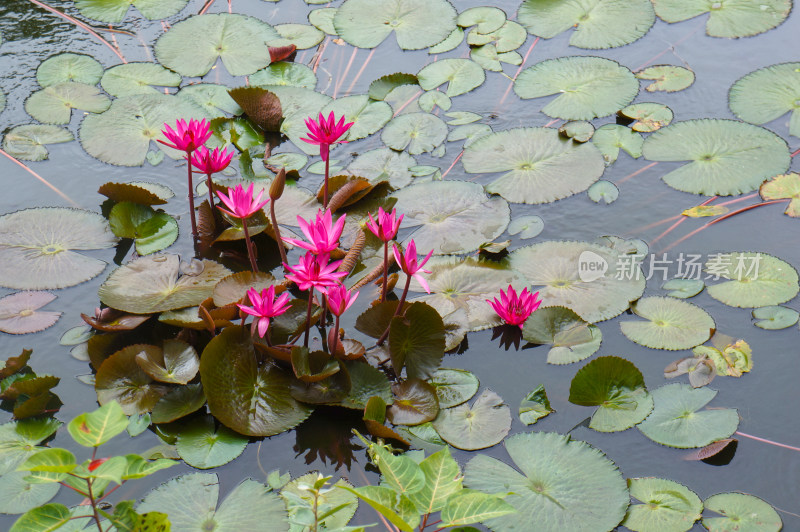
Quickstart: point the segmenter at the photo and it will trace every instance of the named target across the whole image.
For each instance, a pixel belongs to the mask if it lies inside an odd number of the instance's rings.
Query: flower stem
[[[193,237],[196,248],[198,237],[197,225],[194,207],[194,200],[191,157],[192,151],[187,151],[187,158],[186,156],[188,175],[188,194],[190,217]]]
[[[411,276],[407,274],[407,278],[402,295],[400,299],[397,307],[394,314],[393,313],[393,318],[399,315],[404,305],[406,299],[410,284]],[[391,319],[389,325],[379,339],[376,345],[381,346],[385,341],[389,334],[391,323]]]
[[[306,323],[306,327],[304,339],[304,347],[308,347],[309,342],[309,338],[311,323],[311,319],[313,296],[313,290],[314,292],[313,285],[309,290],[309,296],[307,310]]]
[[[207,183],[209,199],[210,206],[213,212],[214,207],[213,192],[213,187],[212,174],[208,172],[207,177]]]
[[[278,245],[279,251],[281,258],[282,264],[288,264],[288,261],[278,225],[275,213],[275,205],[276,199],[270,201],[270,216],[276,240]]]
[[[389,266],[388,257],[388,240],[384,244],[384,258],[383,277],[383,281],[381,297],[380,301],[385,303],[388,289],[388,270]]]
[[[340,317],[337,315],[335,319],[334,339],[333,344],[330,348],[330,351],[333,356],[337,356],[336,355],[338,344],[339,329],[340,321]]]
[[[329,192],[328,188],[330,156],[328,156],[325,161],[325,172],[323,188],[323,207],[327,210],[328,202],[328,196]]]
[[[248,228],[246,219],[242,219],[243,228],[247,250],[252,270],[254,273],[258,273],[258,269],[254,252],[253,245],[251,241]]]

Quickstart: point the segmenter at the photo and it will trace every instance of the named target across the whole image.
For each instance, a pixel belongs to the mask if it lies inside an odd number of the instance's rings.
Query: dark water
[[[783,25],[757,37],[732,40],[710,38],[704,34],[704,17],[672,25],[658,21],[645,38],[625,47],[598,52],[568,47],[569,32],[537,44],[525,65],[561,55],[595,55],[614,59],[634,70],[649,64],[687,64],[698,76],[692,88],[673,94],[641,92],[636,101],[655,101],[671,106],[677,120],[705,117],[734,118],[727,107],[727,91],[733,82],[749,72],[771,64],[797,60],[800,30],[800,15],[793,13]],[[602,449],[627,477],[654,476],[680,481],[704,498],[722,491],[740,491],[757,495],[781,510],[785,530],[800,530],[800,499],[800,453],[743,438],[732,461],[723,467],[682,460],[687,452],[657,445],[634,429],[605,435],[580,426],[571,434]],[[740,431],[799,447],[800,437],[796,414],[800,373],[797,325],[777,332],[754,328],[748,310],[730,308],[703,294],[691,300],[712,314],[720,332],[745,339],[753,348],[754,370],[739,379],[718,377],[710,386],[720,392],[711,405],[739,409]],[[704,198],[675,191],[659,180],[677,164],[659,163],[620,184],[620,198],[610,206],[593,204],[584,194],[543,206],[512,205],[513,216],[536,214],[545,219],[545,230],[534,242],[557,239],[592,240],[605,233],[652,240],[670,224],[644,230],[645,226],[699,204]],[[41,60],[66,50],[91,54],[109,68],[120,60],[92,37],[23,0],[1,0],[0,88],[8,97],[7,107],[0,115],[0,129],[32,122],[23,109],[24,99],[37,88],[34,71]],[[491,341],[491,330],[469,334],[469,349],[462,355],[447,355],[443,366],[470,369],[515,410],[525,393],[543,383],[557,413],[538,422],[535,430],[568,432],[593,412],[567,402],[569,383],[581,364],[554,366],[545,364],[546,347],[508,352]],[[251,444],[237,460],[219,470],[224,494],[247,476],[264,480],[265,472],[278,468],[295,476],[316,469],[333,473],[332,454],[354,450],[351,467],[337,470],[357,485],[377,480],[373,473],[364,473],[365,452],[348,441],[349,419],[315,415],[297,430]],[[35,349],[31,365],[40,373],[52,373],[63,378],[56,391],[66,403],[57,417],[65,421],[96,406],[94,391],[73,377],[90,372],[87,364],[73,358],[57,341],[64,331],[81,323],[79,315],[97,307],[96,291],[109,271],[77,287],[56,291],[59,298],[47,308],[65,313],[56,326],[32,336],[0,336],[0,354],[15,355],[24,347]],[[94,191],[109,180],[152,180],[167,183],[177,194],[165,210],[179,217],[184,236],[188,231],[184,171],[169,159],[157,167],[118,168],[93,160],[75,142],[50,146],[50,159],[29,166],[84,208],[96,210],[104,198]],[[670,255],[727,251],[762,251],[800,266],[798,221],[782,215],[783,205],[774,205],[746,212],[716,225],[669,250]],[[539,111],[549,99],[521,101],[512,93],[501,103],[510,81],[496,73],[488,73],[486,83],[472,93],[453,99],[453,110],[497,115],[487,122],[497,131],[514,127],[543,125],[551,121]],[[7,159],[0,157],[0,214],[27,207],[68,205],[64,200]],[[619,355],[632,361],[643,373],[651,390],[664,383],[663,367],[682,354],[644,348],[621,336],[617,318],[600,324],[604,341],[598,355]],[[400,52],[390,38],[381,45],[351,92],[364,94],[371,80],[396,71],[417,72],[429,59],[426,52]],[[310,7],[300,0],[283,0],[276,4],[259,0],[233,0],[233,9],[273,23],[304,22]],[[160,24],[129,16],[119,27],[138,36],[116,35],[129,61],[152,59],[148,47],[163,31]],[[350,59],[353,47],[330,44],[318,70],[319,87],[331,96]],[[159,482],[194,469],[181,464],[144,481],[134,481],[118,490],[116,500],[139,497]],[[108,454],[142,451],[161,442],[148,431],[134,440],[120,436],[102,448]],[[623,154],[603,177],[616,183],[650,164]],[[652,247],[658,252],[706,221],[689,220]],[[446,170],[460,151],[460,143],[448,143],[445,158],[418,157],[419,164],[434,164]],[[338,95],[342,96],[370,51],[359,49]],[[377,137],[352,144],[334,156],[348,163],[345,151],[364,151],[381,145]],[[797,148],[800,140],[789,137],[786,117],[766,125]],[[204,2],[193,0],[182,13],[168,20],[173,23],[199,10]],[[217,68],[204,80],[238,85]],[[645,295],[662,295],[660,278],[649,281]],[[447,178],[475,179],[456,164]],[[376,522],[373,511],[361,509],[357,521]],[[71,2],[53,0],[51,4],[76,15]],[[63,490],[55,500],[73,505],[77,499]],[[513,16],[518,2],[494,2]],[[83,456],[60,431],[56,441]],[[506,460],[502,445],[482,452]],[[459,0],[458,11],[488,2]],[[168,251],[188,254],[187,238]],[[320,177],[307,176],[302,184],[314,189]],[[464,465],[473,453],[456,451],[456,458]],[[113,249],[91,254],[111,262]],[[227,10],[227,1],[218,0],[210,12]],[[8,528],[15,518],[0,516],[0,529]],[[442,57],[463,57],[464,45]],[[512,433],[527,430],[515,417]],[[312,52],[299,52],[298,61],[309,61]],[[517,50],[524,56],[534,38]],[[77,133],[77,111],[69,128]],[[506,73],[513,76],[517,68],[506,66]],[[529,244],[514,239],[513,246]]]

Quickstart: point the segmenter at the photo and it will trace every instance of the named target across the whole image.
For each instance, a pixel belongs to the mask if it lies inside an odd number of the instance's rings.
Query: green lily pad
[[[52,499],[59,492],[60,486],[57,482],[47,483],[32,483],[25,478],[31,474],[26,471],[14,471],[0,476],[0,514],[22,514],[36,507],[43,505]]]
[[[482,185],[461,181],[431,181],[402,189],[394,194],[397,199],[396,210],[404,215],[404,228],[417,228],[410,237],[414,239],[418,249],[426,253],[428,249],[433,249],[435,254],[461,254],[476,250],[485,242],[491,241],[503,233],[510,219],[510,210],[506,201],[498,197],[487,197]]]
[[[259,365],[253,347],[249,330],[238,325],[226,328],[209,342],[201,355],[200,373],[210,412],[225,425],[239,433],[250,436],[271,436],[293,428],[309,416],[313,409],[296,401],[286,392],[294,377],[274,365]],[[248,405],[248,409],[241,409],[242,405]]]
[[[618,159],[620,148],[634,158],[638,158],[642,156],[642,148],[644,143],[644,139],[641,135],[627,127],[616,124],[606,124],[595,131],[592,140],[593,143],[601,152],[606,165],[612,164]]]
[[[519,238],[524,239],[529,239],[537,236],[544,230],[544,221],[541,217],[534,215],[529,216],[522,216],[512,219],[507,228],[508,233],[512,235],[519,235]]]
[[[113,246],[117,239],[110,230],[107,221],[99,214],[93,212],[67,208],[49,207],[28,209],[0,216],[0,285],[15,289],[40,290],[63,288],[81,283],[97,276],[105,269],[106,263],[101,260],[78,253],[74,250],[104,249]]]
[[[167,514],[173,530],[213,530],[217,532],[238,532],[244,530],[257,530],[264,527],[265,523],[269,523],[270,530],[277,532],[289,532],[288,516],[283,501],[262,484],[250,479],[245,480],[233,489],[217,508],[219,496],[219,480],[216,474],[196,473],[174,478],[151,491],[137,508],[137,513],[142,514],[156,512]]]
[[[202,387],[201,383],[195,383],[173,388],[156,403],[152,410],[151,418],[153,423],[168,423],[181,418],[198,410],[206,403],[206,399]]]
[[[348,43],[359,48],[375,48],[394,31],[398,45],[405,50],[418,50],[434,45],[444,40],[456,26],[457,10],[446,0],[346,0],[338,9],[334,17],[334,25],[337,33]]]
[[[279,24],[273,28],[281,37],[268,41],[269,47],[279,47],[292,45],[301,50],[311,48],[319,44],[325,37],[324,33],[312,25],[302,24]]]
[[[142,256],[163,250],[173,244],[178,239],[178,225],[176,220],[164,212],[157,212],[149,206],[126,201],[115,204],[109,214],[109,224],[114,234],[122,238],[129,238],[134,239],[137,253]]]
[[[575,29],[570,38],[569,44],[580,48],[601,49],[623,46],[637,40],[646,34],[655,22],[655,14],[649,0],[588,0],[567,0],[559,2],[551,2],[547,0],[525,0],[519,8],[518,20],[534,35],[549,39],[568,29]]]
[[[790,164],[789,152],[785,141],[766,129],[732,120],[712,119],[701,119],[678,122],[656,132],[645,140],[643,149],[644,157],[652,161],[691,161],[685,165],[662,176],[664,182],[675,189],[696,194],[713,195],[733,195],[753,191],[766,179],[785,172]]]
[[[563,307],[550,307],[537,310],[526,320],[522,332],[523,338],[529,342],[551,346],[547,356],[547,362],[551,364],[567,364],[586,359],[599,349],[602,339],[602,332],[597,326],[588,324],[570,309]]]
[[[202,418],[196,418],[181,425],[177,439],[176,448],[181,458],[189,465],[198,469],[209,469],[225,465],[240,456],[249,442],[248,438],[240,435],[221,425],[217,427],[213,417],[207,416]]]
[[[526,41],[528,33],[524,27],[518,23],[513,21],[507,21],[501,28],[488,34],[480,34],[474,29],[467,35],[468,44],[472,45],[485,44],[493,44],[498,53],[503,54],[518,49]],[[480,37],[480,43],[474,41],[475,37]]]
[[[432,90],[424,93],[419,100],[419,104],[421,109],[426,112],[433,112],[436,107],[437,107],[443,111],[449,110],[452,106],[452,102],[449,96],[437,90]]]
[[[10,474],[32,454],[42,449],[37,445],[52,435],[62,425],[59,421],[46,417],[41,417],[15,421],[0,425],[0,476]]]
[[[550,101],[542,110],[548,116],[570,120],[587,120],[612,114],[630,103],[638,93],[639,83],[630,70],[609,59],[587,56],[570,56],[543,61],[522,71],[517,78],[513,89],[523,99],[536,98],[558,94],[556,98]]]
[[[791,199],[784,212],[784,213],[792,217],[800,217],[800,174],[793,172],[776,176],[762,184],[758,190],[763,200],[786,199]]]
[[[152,94],[162,92],[154,86],[163,87],[176,87],[181,84],[182,77],[158,64],[142,62],[121,64],[106,70],[101,80],[101,85],[105,91],[113,96],[119,97],[140,94]]]
[[[116,183],[110,182],[103,185],[98,189],[98,193],[102,194],[115,202],[120,202],[129,201],[143,205],[157,205],[166,204],[175,194],[170,188],[164,185],[157,183],[138,181],[123,183]]]
[[[756,3],[743,2],[716,2],[712,3],[705,0],[653,0],[653,6],[658,17],[667,22],[673,23],[687,20],[706,13],[710,14],[706,24],[706,34],[715,37],[736,38],[756,35],[767,31],[781,24],[789,14],[792,4],[790,0],[767,0]]]
[[[262,87],[277,96],[280,101],[284,119],[279,130],[288,137],[297,148],[309,155],[319,155],[319,147],[305,142],[299,139],[307,135],[307,127],[304,121],[309,117],[315,117],[320,113],[322,108],[333,100],[328,96],[303,87],[272,85]]]
[[[596,244],[572,241],[548,241],[514,250],[508,257],[510,266],[524,275],[533,287],[541,293],[542,307],[563,306],[572,310],[585,321],[592,323],[614,317],[626,310],[631,302],[642,296],[646,282],[635,255],[622,253],[616,249]]]
[[[700,279],[690,279],[677,278],[667,281],[662,287],[662,289],[669,290],[667,296],[683,299],[691,298],[698,294],[704,289],[705,285],[704,281]]]
[[[100,114],[90,115],[83,120],[80,130],[80,138],[83,148],[92,156],[106,163],[122,166],[138,166],[143,165],[152,141],[167,140],[161,131],[165,123],[173,123],[179,119],[203,119],[207,116],[203,108],[191,101],[173,95],[149,94],[128,96],[116,99],[108,110]],[[159,143],[159,148],[175,160],[184,157],[185,153],[167,147]]]
[[[45,88],[50,86],[68,82],[76,82],[95,86],[100,80],[103,74],[103,67],[97,60],[90,56],[82,54],[62,53],[48,58],[39,65],[36,73],[37,81],[41,87]]]
[[[111,103],[108,97],[101,93],[96,86],[73,82],[66,82],[47,87],[31,95],[25,103],[25,109],[34,119],[47,124],[68,124],[72,114],[72,108],[94,113],[100,113],[108,109]]]
[[[647,391],[643,376],[633,363],[622,358],[611,356],[605,356],[593,360],[579,370],[571,382],[569,400],[573,404],[598,407],[592,416],[589,427],[600,432],[614,432],[628,429],[644,420],[653,409],[653,399]]]
[[[221,265],[213,261],[205,260],[197,262],[199,273],[189,272],[181,274],[181,264],[178,255],[164,254],[160,255],[141,257],[113,271],[98,291],[98,295],[103,303],[116,309],[137,314],[149,314],[188,307],[197,305],[212,295],[214,286],[231,272]]]
[[[727,281],[712,285],[707,288],[708,294],[713,298],[727,305],[741,308],[758,307],[781,304],[794,298],[800,290],[797,271],[789,263],[765,253],[734,252],[718,254],[709,258],[704,267],[709,276],[715,279],[727,279]]]
[[[389,421],[396,425],[417,425],[434,420],[439,412],[440,407],[436,388],[427,382],[419,379],[408,379],[393,386],[394,401],[388,409],[386,414]]]
[[[336,12],[339,8],[331,7],[325,7],[321,8],[315,9],[308,13],[308,19],[310,23],[322,31],[329,35],[338,35],[333,22]]]
[[[272,64],[250,76],[249,81],[252,86],[295,86],[302,87],[313,90],[317,82],[317,77],[313,70],[305,65],[291,62],[282,61]]]
[[[638,79],[649,80],[653,80],[654,82],[646,86],[645,90],[649,92],[661,91],[668,92],[675,92],[683,90],[687,88],[693,84],[695,80],[695,73],[691,70],[685,67],[670,65],[656,65],[637,72],[635,74]]]
[[[457,24],[464,28],[476,26],[478,33],[485,34],[490,33],[499,29],[504,25],[507,19],[506,14],[501,8],[490,6],[468,8],[460,13],[457,19]]]
[[[705,509],[722,515],[725,517],[703,517],[702,522],[703,526],[711,532],[735,532],[739,530],[746,530],[754,532],[777,532],[781,530],[783,525],[780,517],[773,507],[758,497],[741,493],[721,493],[710,497],[703,502]]]
[[[677,350],[690,349],[708,340],[716,329],[715,323],[712,317],[700,307],[682,300],[668,297],[645,297],[631,305],[631,310],[637,315],[649,321],[621,321],[620,326],[623,334],[635,343],[656,349]]]
[[[421,87],[427,91],[432,90],[447,82],[448,84],[445,94],[450,98],[469,92],[485,82],[485,74],[482,68],[472,61],[467,59],[449,58],[429,64],[420,70],[417,75]]]
[[[447,125],[438,117],[429,113],[418,112],[399,115],[392,119],[382,131],[381,140],[392,149],[399,151],[405,151],[413,155],[429,152],[444,142],[447,136]]]
[[[618,112],[619,114],[634,121],[630,126],[632,130],[640,132],[652,132],[668,125],[673,120],[674,115],[671,109],[664,105],[656,103],[638,103],[626,107]]]
[[[66,129],[53,125],[43,125],[34,124],[14,127],[3,136],[3,149],[11,156],[21,160],[32,161],[39,161],[47,159],[49,155],[46,145],[69,142],[75,139],[72,133]]]
[[[393,89],[382,99],[391,105],[395,115],[400,115],[414,113],[421,113],[422,110],[419,104],[419,97],[426,92],[417,85],[401,85]]]
[[[471,399],[477,392],[479,388],[479,380],[474,374],[466,370],[439,368],[427,381],[435,388],[438,399],[439,407],[443,409],[457,406]]]
[[[761,329],[774,330],[783,329],[792,326],[797,323],[800,315],[796,310],[787,307],[779,306],[766,306],[753,309],[752,314],[753,318],[759,320],[754,324]]]
[[[507,452],[521,473],[509,465],[486,455],[479,455],[469,461],[465,469],[465,483],[467,487],[487,493],[511,493],[503,499],[516,508],[516,513],[490,520],[485,523],[491,530],[529,530],[533,522],[538,532],[588,531],[613,530],[623,518],[629,503],[629,496],[625,481],[616,466],[601,452],[586,443],[555,433],[533,432],[513,435],[504,442]]]
[[[436,310],[423,302],[412,302],[402,316],[396,316],[391,319],[388,338],[392,365],[397,376],[405,367],[408,378],[414,378],[427,379],[439,368],[444,354],[445,340],[444,323]]]
[[[501,397],[489,389],[484,389],[471,406],[465,403],[454,407],[440,410],[438,417],[433,421],[434,428],[445,441],[454,447],[465,450],[476,450],[491,447],[501,442],[511,429],[511,417],[510,410]]]
[[[800,89],[798,89],[798,80],[800,80],[800,63],[784,63],[766,67],[750,73],[737,81],[731,88],[729,94],[729,105],[734,114],[742,120],[758,125],[770,122],[790,112],[789,129],[790,134],[796,137],[800,137],[800,114],[797,110],[800,99]]]
[[[497,132],[479,139],[465,149],[462,162],[467,173],[507,172],[487,185],[487,192],[499,194],[509,201],[533,204],[546,203],[584,191],[602,175],[604,166],[600,151],[590,143],[576,144],[562,138],[555,129],[548,128],[522,128]]]
[[[240,106],[230,96],[228,87],[221,85],[206,83],[200,83],[183,87],[176,95],[182,98],[189,99],[200,106],[211,116],[219,115],[221,111],[234,115],[239,115],[243,112]],[[250,77],[251,84],[255,85]]]
[[[475,331],[485,329],[503,323],[486,300],[498,295],[500,289],[506,290],[510,283],[520,290],[524,282],[518,273],[507,267],[488,261],[483,261],[470,258],[464,259],[457,257],[433,257],[424,266],[433,273],[424,275],[431,290],[430,294],[415,298],[411,301],[423,301],[437,310],[441,316],[446,316],[462,308],[466,312],[468,331]],[[425,292],[418,282],[412,278],[410,289],[416,292]]]
[[[380,101],[373,101],[366,95],[355,95],[336,99],[332,101],[322,109],[323,116],[328,116],[331,111],[337,117],[345,116],[346,122],[354,122],[344,138],[349,141],[357,140],[368,136],[378,131],[392,119],[392,109],[388,103]]]
[[[415,74],[396,73],[383,76],[371,82],[368,91],[368,96],[374,100],[383,100],[395,89],[401,86],[407,85],[418,86],[418,80]]]
[[[351,388],[349,394],[338,405],[351,409],[362,410],[366,407],[367,401],[372,397],[380,397],[384,402],[388,404],[392,402],[392,397],[391,386],[385,374],[378,369],[362,361],[354,361],[344,364],[347,370],[351,380]]]
[[[150,20],[164,19],[176,14],[184,8],[189,0],[75,0],[75,6],[88,18],[109,23],[118,23],[122,21],[132,5],[137,8],[144,17]]]
[[[231,75],[236,76],[252,74],[268,65],[270,60],[267,42],[279,39],[279,35],[272,26],[255,18],[239,14],[217,13],[213,14],[196,15],[177,23],[158,39],[155,46],[155,55],[159,62],[166,67],[184,76],[203,76],[209,72],[219,57]]]
[[[373,184],[388,181],[393,188],[402,188],[411,183],[412,175],[410,168],[416,164],[416,160],[406,152],[396,152],[387,148],[378,148],[361,154],[353,160],[346,169],[350,174],[366,178]]]
[[[571,121],[562,125],[558,130],[561,135],[574,141],[580,143],[587,142],[593,136],[595,129],[591,122],[585,121]]]
[[[450,51],[456,48],[463,42],[464,36],[464,30],[460,27],[456,27],[445,39],[429,48],[428,53],[431,54],[438,54]]]
[[[185,385],[195,377],[199,368],[199,359],[194,347],[181,340],[173,339],[166,339],[163,344],[163,348],[148,349],[136,354],[136,364],[152,378],[160,382]]]
[[[706,387],[694,388],[686,384],[675,383],[662,386],[651,392],[654,403],[653,411],[647,419],[638,425],[639,430],[648,438],[663,445],[680,448],[692,448],[703,447],[715,441],[729,437],[736,431],[739,421],[736,409],[718,408],[699,410],[705,406],[717,395],[717,391]]]
[[[261,272],[241,271],[224,278],[214,287],[213,296],[215,306],[221,307],[240,302],[250,288],[254,288],[259,294],[263,290],[278,283],[270,273]]]
[[[657,478],[630,478],[628,483],[631,494],[631,498],[641,502],[641,504],[631,504],[622,525],[635,532],[688,532],[702,515],[703,504],[700,498],[692,491],[681,484],[670,480]]]
[[[103,362],[98,370],[95,383],[99,403],[103,405],[113,402],[119,403],[126,415],[140,414],[151,411],[153,407],[168,390],[166,386],[157,383],[146,373],[142,370],[137,362],[138,355],[143,352],[159,350],[154,346],[136,344],[127,347],[113,354]]]
[[[27,291],[11,294],[0,298],[0,331],[11,334],[24,334],[42,331],[52,326],[58,321],[62,314],[61,312],[38,310],[56,299],[57,296],[48,292],[40,292]]]
[[[529,425],[536,423],[540,419],[555,411],[551,406],[546,394],[544,385],[540,385],[526,395],[520,403],[519,412],[520,419],[524,424]]]
[[[596,203],[601,203],[609,204],[615,201],[619,195],[619,190],[615,184],[609,181],[603,180],[599,180],[588,189],[588,195],[590,199]]]

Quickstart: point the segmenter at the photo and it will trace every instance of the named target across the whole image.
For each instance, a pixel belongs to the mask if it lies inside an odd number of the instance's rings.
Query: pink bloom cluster
[[[500,293],[500,299],[486,300],[492,307],[501,319],[507,324],[522,327],[527,318],[540,306],[541,302],[538,298],[539,292],[531,293],[525,287],[519,295],[510,284],[507,290],[507,295],[501,288]]]

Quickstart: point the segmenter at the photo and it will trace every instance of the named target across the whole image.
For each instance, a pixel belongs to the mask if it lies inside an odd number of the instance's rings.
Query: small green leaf
[[[499,517],[516,512],[515,508],[498,496],[486,494],[475,490],[463,489],[449,497],[441,514],[443,527],[456,526],[481,522],[485,520]]]
[[[128,420],[121,407],[116,401],[111,401],[93,412],[80,414],[68,424],[68,429],[74,440],[81,445],[89,447],[96,447],[106,442],[126,429],[128,425]]]

